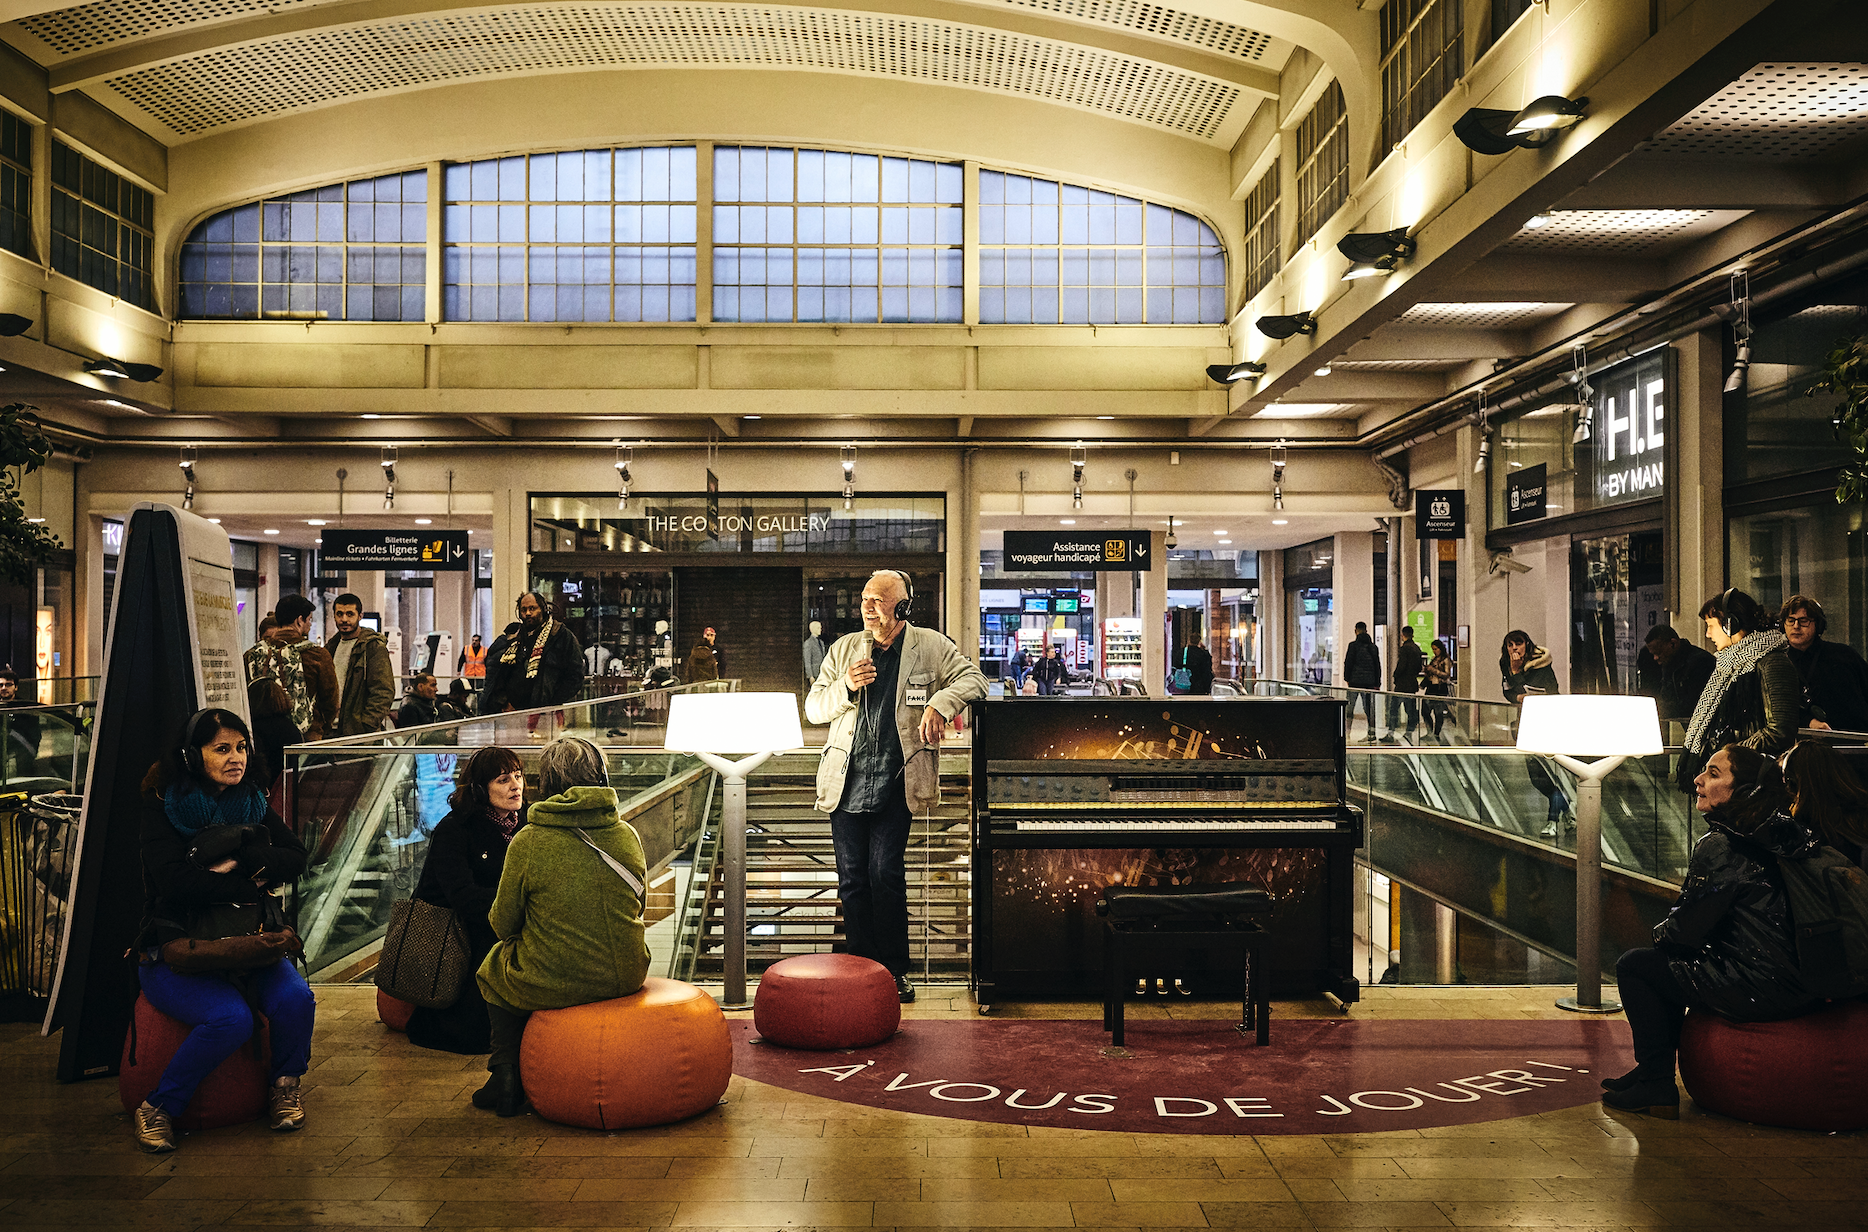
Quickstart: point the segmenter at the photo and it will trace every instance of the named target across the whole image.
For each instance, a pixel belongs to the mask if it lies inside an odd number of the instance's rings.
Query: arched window
[[[959,164],[810,149],[723,146],[715,148],[713,230],[713,318],[723,322],[960,322],[963,318],[963,167]]]
[[[675,322],[696,320],[696,148],[687,146],[566,151],[448,165],[444,172],[444,318],[451,321],[566,322]]]
[[[181,249],[179,317],[198,319],[314,319],[380,321],[422,321],[425,315],[427,173],[418,170],[326,186],[223,211],[198,224]]]
[[[1190,214],[1099,190],[984,169],[980,173],[980,319],[981,323],[1082,324],[1222,324],[1226,319],[1224,248],[1208,225]]]

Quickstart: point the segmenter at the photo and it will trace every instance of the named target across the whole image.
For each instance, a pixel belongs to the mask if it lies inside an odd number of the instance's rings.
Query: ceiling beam
[[[959,416],[956,421],[956,435],[961,438],[965,438],[971,435],[974,422],[974,416]]]
[[[736,438],[741,435],[741,423],[735,416],[715,415],[710,417],[712,422],[724,436]]]
[[[1580,257],[1497,251],[1469,265],[1460,277],[1457,290],[1466,302],[1635,302],[1665,290],[1672,282],[1665,260],[1641,260],[1624,257]]]
[[[1399,324],[1390,324],[1380,328],[1379,332],[1352,345],[1343,355],[1344,359],[1356,361],[1411,360],[1459,360],[1490,359],[1523,353],[1527,347],[1527,339],[1519,331],[1477,329],[1467,330]]]
[[[468,414],[461,417],[468,423],[481,428],[494,436],[503,437],[513,437],[513,422],[510,417],[493,415]]]
[[[1554,208],[1560,210],[1705,209],[1828,209],[1845,204],[1850,198],[1841,169],[1831,166],[1751,161],[1666,158],[1636,153],[1561,199]]]

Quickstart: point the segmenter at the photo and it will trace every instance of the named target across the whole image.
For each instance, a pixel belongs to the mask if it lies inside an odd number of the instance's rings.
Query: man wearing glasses
[[[1801,682],[1800,726],[1856,732],[1868,731],[1868,663],[1846,643],[1825,641],[1820,635],[1826,630],[1826,617],[1819,602],[1803,595],[1793,595],[1782,607],[1779,620],[1788,642],[1787,654]]]
[[[913,588],[904,573],[878,569],[861,592],[862,632],[843,636],[830,647],[804,705],[808,722],[831,725],[817,777],[817,810],[830,813],[848,952],[883,964],[894,977],[901,1002],[912,1002],[917,994],[907,978],[909,959],[905,854],[914,814],[927,815],[939,798],[939,747],[950,720],[987,692],[986,676],[941,633],[912,626]]]

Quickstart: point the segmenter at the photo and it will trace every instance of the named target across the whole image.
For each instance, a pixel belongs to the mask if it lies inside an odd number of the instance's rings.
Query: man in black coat
[[[567,626],[548,616],[543,598],[535,592],[527,592],[518,599],[519,630],[501,636],[487,654],[487,678],[479,712],[488,714],[565,704],[576,697],[584,677],[584,662],[581,644]]]
[[[1389,697],[1387,721],[1389,729],[1388,742],[1396,741],[1395,728],[1399,722],[1401,711],[1405,709],[1407,717],[1406,735],[1412,741],[1418,729],[1419,705],[1413,695],[1419,691],[1421,670],[1424,664],[1424,654],[1414,640],[1414,629],[1404,624],[1399,631],[1400,640],[1393,671],[1392,685],[1393,695]]]
[[[1656,666],[1652,672],[1644,671],[1641,662],[1637,660],[1637,685],[1640,692],[1656,699],[1660,719],[1690,719],[1716,664],[1715,655],[1679,637],[1672,625],[1659,625],[1646,635],[1644,650]]]
[[[1780,610],[1779,623],[1788,641],[1787,654],[1801,681],[1800,722],[1803,726],[1855,732],[1868,731],[1868,663],[1847,643],[1827,641],[1820,636],[1826,629],[1826,617],[1818,601],[1802,595],[1793,595]]]
[[[1205,647],[1196,642],[1190,642],[1182,648],[1178,661],[1172,664],[1173,668],[1185,667],[1189,671],[1190,683],[1186,693],[1190,695],[1211,695],[1214,675],[1211,655]]]
[[[1378,690],[1381,686],[1381,672],[1379,651],[1369,635],[1366,623],[1358,621],[1354,626],[1355,637],[1344,653],[1343,673],[1345,683],[1351,690]],[[1374,696],[1373,692],[1351,692],[1349,697],[1348,720],[1353,723],[1357,700],[1360,699],[1367,724],[1366,739],[1370,742],[1377,740],[1376,721],[1373,709]]]

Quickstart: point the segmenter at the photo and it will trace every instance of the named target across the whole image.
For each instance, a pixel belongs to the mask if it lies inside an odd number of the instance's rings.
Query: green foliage
[[[1841,469],[1835,493],[1839,504],[1868,498],[1868,335],[1842,338],[1825,359],[1822,372],[1809,389],[1809,394],[1832,393],[1840,399],[1835,411],[1835,429],[1838,439],[1846,443],[1854,458]]]
[[[52,443],[42,431],[33,407],[16,403],[0,408],[0,512],[0,579],[22,585],[33,585],[36,570],[49,554],[63,545],[42,525],[28,522],[21,494],[20,479],[43,466],[52,454]]]

